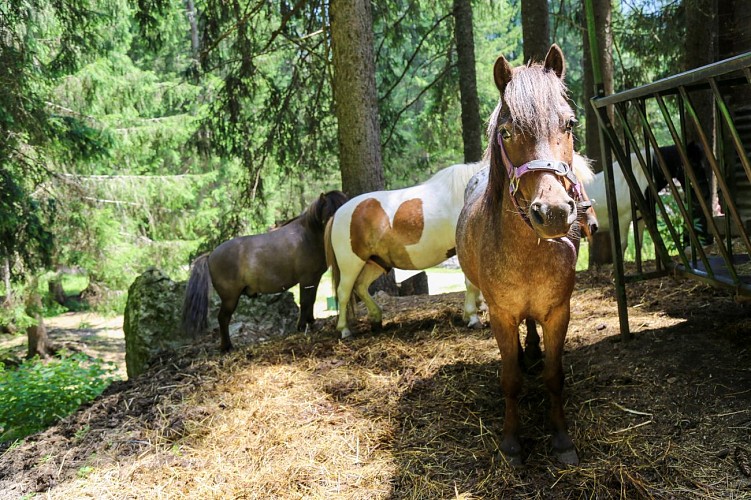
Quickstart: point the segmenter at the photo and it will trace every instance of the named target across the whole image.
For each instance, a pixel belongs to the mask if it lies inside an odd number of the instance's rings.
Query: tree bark
[[[197,16],[195,6],[193,0],[186,0],[186,11],[190,27],[191,39],[191,52],[194,60],[198,60],[199,44],[199,38],[197,22]]]
[[[596,112],[590,103],[590,99],[595,95],[595,83],[586,22],[584,21],[583,38],[584,55],[583,60],[583,84],[585,103],[585,155],[594,161],[593,167],[596,172],[602,171],[601,158],[601,149],[597,116]],[[605,96],[614,93],[613,65],[613,46],[611,16],[611,0],[593,0],[595,19],[596,36],[600,54],[598,54],[602,74]],[[608,113],[611,123],[613,120],[613,110],[609,108]]]
[[[42,301],[35,287],[27,299],[26,304],[26,314],[35,319],[37,324],[31,326],[26,329],[28,340],[27,358],[33,358],[36,354],[45,359],[56,352],[48,338],[42,315]],[[34,287],[37,282],[34,280]]]
[[[684,4],[686,11],[686,23],[685,48],[683,66],[684,71],[692,69],[715,62],[718,58],[718,7],[717,0],[686,0]],[[713,95],[710,91],[691,93],[692,101],[704,131],[713,145],[715,124]],[[697,140],[698,136],[693,127],[689,126],[687,135],[689,140]]]
[[[375,74],[371,5],[369,0],[332,0],[330,10],[333,69],[333,87],[338,128],[339,155],[342,180],[342,190],[351,197],[362,193],[384,189],[381,152],[379,120]]]
[[[543,61],[550,47],[550,34],[548,4],[547,0],[522,0],[521,5],[523,45],[524,61],[527,62],[531,60],[539,62]]]
[[[64,289],[62,285],[61,277],[59,274],[49,279],[48,286],[48,291],[50,296],[53,300],[59,304],[64,306],[66,301],[66,295]]]
[[[593,168],[596,172],[602,171],[602,149],[599,137],[599,130],[597,113],[589,101],[595,94],[595,80],[589,43],[589,34],[586,20],[583,24],[583,86],[585,106],[585,155],[594,161]],[[611,95],[614,91],[613,64],[613,46],[611,16],[611,0],[593,0],[595,31],[599,52],[598,56],[602,75],[604,95]],[[609,234],[600,232],[593,236],[589,252],[589,266],[613,263],[613,258]],[[609,118],[613,123],[613,110],[611,106],[607,110]],[[605,203],[607,200],[597,200],[598,203]]]
[[[7,256],[3,258],[2,273],[2,277],[5,288],[5,295],[4,302],[7,304],[11,304],[13,296],[10,279],[10,260]]]
[[[455,33],[457,48],[460,93],[461,99],[461,111],[464,158],[465,163],[476,162],[482,159],[483,154],[482,143],[482,121],[479,110],[479,99],[477,90],[472,17],[472,9],[471,0],[454,0],[453,14],[455,19]]]

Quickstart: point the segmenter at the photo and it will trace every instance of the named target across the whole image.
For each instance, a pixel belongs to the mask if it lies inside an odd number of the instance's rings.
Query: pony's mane
[[[452,194],[459,199],[463,199],[465,189],[471,177],[482,168],[488,165],[488,161],[484,160],[479,162],[452,165],[436,172],[433,176],[423,183],[423,185],[434,184],[440,185],[442,189],[448,189]]]
[[[298,221],[305,225],[313,225],[323,227],[326,221],[320,219],[321,209],[320,205],[332,205],[331,213],[335,212],[337,209],[347,201],[347,197],[340,191],[330,191],[324,194],[323,198],[319,197],[313,202],[299,215],[283,223],[278,227],[283,227],[293,222]]]
[[[585,186],[592,183],[595,175],[591,165],[592,164],[592,160],[574,151],[572,167],[573,171],[580,183]]]
[[[488,145],[485,155],[491,165],[489,176],[486,200],[492,209],[500,204],[508,178],[501,159],[501,151],[497,141],[498,126],[502,123],[511,122],[514,133],[522,133],[540,137],[548,137],[560,128],[563,118],[572,113],[567,97],[567,89],[562,80],[553,71],[545,69],[541,64],[533,63],[527,66],[514,67],[511,79],[505,87],[502,96],[490,117],[487,130],[488,138]]]

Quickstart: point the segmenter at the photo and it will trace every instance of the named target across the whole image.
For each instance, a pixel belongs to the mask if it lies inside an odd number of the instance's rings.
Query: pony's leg
[[[300,307],[299,316],[297,324],[297,330],[301,331],[305,330],[306,326],[315,322],[314,313],[314,307],[319,281],[315,281],[313,284],[309,283],[304,284],[302,281],[300,284]]]
[[[543,335],[546,348],[545,355],[545,363],[542,376],[545,384],[550,394],[551,408],[550,416],[553,429],[552,444],[554,452],[559,460],[566,464],[576,465],[579,461],[573,441],[569,436],[564,414],[563,399],[564,375],[562,361],[563,347],[570,316],[569,304],[567,303],[551,311],[543,325]]]
[[[337,287],[336,292],[338,302],[339,312],[336,329],[341,333],[341,339],[348,338],[352,334],[349,327],[350,311],[354,317],[355,310],[354,306],[349,304],[352,300],[352,293],[357,277],[359,274],[359,269],[352,270],[352,269],[340,267],[341,276]]]
[[[377,331],[381,329],[382,325],[382,310],[374,300],[368,291],[370,284],[377,279],[380,275],[384,273],[384,269],[380,266],[371,262],[367,262],[358,276],[354,289],[358,296],[364,303],[368,311],[368,317],[372,331]]]
[[[505,458],[511,465],[516,466],[522,465],[521,445],[518,437],[520,425],[518,401],[522,383],[522,377],[519,360],[519,341],[518,322],[508,315],[495,313],[490,306],[490,317],[491,329],[501,352],[502,363],[501,384],[504,393],[505,405],[505,410],[503,430],[503,437],[500,448]]]
[[[480,297],[481,295],[480,290],[465,277],[465,283],[466,289],[463,315],[463,319],[469,328],[481,328],[482,324],[478,316],[478,312],[480,301]]]
[[[232,316],[237,306],[239,299],[239,294],[238,296],[225,298],[221,298],[221,303],[218,315],[218,321],[219,325],[221,342],[220,347],[221,352],[225,353],[233,349],[229,334],[229,324]]]

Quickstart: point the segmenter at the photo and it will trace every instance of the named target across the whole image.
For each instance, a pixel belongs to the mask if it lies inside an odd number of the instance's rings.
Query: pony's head
[[[542,65],[533,63],[513,69],[503,55],[498,58],[494,67],[494,79],[501,98],[491,117],[488,129],[490,165],[487,199],[490,209],[499,210],[503,197],[510,196],[515,208],[541,238],[553,238],[566,235],[577,218],[576,198],[580,195],[578,182],[572,168],[574,150],[572,130],[576,122],[573,111],[568,103],[566,87],[563,82],[565,62],[560,48],[554,44],[550,49]]]
[[[342,205],[348,201],[347,197],[343,192],[336,190],[325,193],[322,193],[313,205],[313,211],[316,221],[320,223],[321,227],[325,227],[327,222]]]

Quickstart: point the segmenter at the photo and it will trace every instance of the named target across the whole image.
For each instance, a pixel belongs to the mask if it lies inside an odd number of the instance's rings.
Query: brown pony
[[[327,222],[348,199],[341,191],[333,191],[323,194],[300,215],[274,230],[261,234],[234,238],[221,244],[212,251],[195,259],[187,286],[183,309],[183,331],[194,335],[206,327],[209,303],[208,296],[212,284],[222,301],[218,315],[221,340],[221,349],[224,353],[232,348],[229,332],[229,322],[242,294],[252,297],[258,294],[280,293],[300,283],[300,311],[297,327],[299,331],[314,321],[313,308],[320,279],[327,269],[323,237]]]
[[[505,397],[505,415],[501,451],[511,464],[521,465],[518,400],[522,383],[521,366],[523,354],[518,327],[523,320],[536,321],[542,326],[545,354],[543,378],[551,397],[552,445],[558,459],[567,464],[578,464],[577,452],[567,430],[563,407],[563,384],[562,352],[570,315],[570,300],[574,285],[580,227],[577,219],[584,216],[580,203],[584,200],[578,181],[571,168],[574,153],[572,131],[575,121],[563,81],[565,65],[563,54],[557,45],[552,45],[543,63],[513,68],[502,55],[494,65],[494,78],[501,97],[488,126],[490,167],[486,178],[468,184],[465,203],[457,227],[457,255],[467,278],[483,295],[487,303],[492,331],[500,350],[503,362],[501,382]]]

